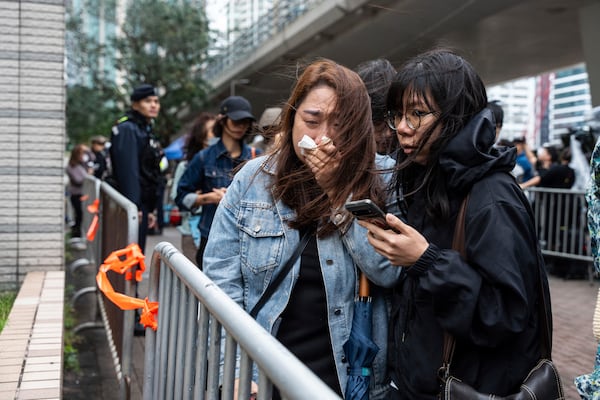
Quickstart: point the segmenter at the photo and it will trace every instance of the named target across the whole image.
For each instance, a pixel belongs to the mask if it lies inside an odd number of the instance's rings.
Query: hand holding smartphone
[[[385,214],[374,202],[369,199],[363,199],[348,202],[345,204],[345,208],[354,215],[357,219],[366,220],[375,224],[380,227],[384,229],[391,229],[387,223],[385,218]]]

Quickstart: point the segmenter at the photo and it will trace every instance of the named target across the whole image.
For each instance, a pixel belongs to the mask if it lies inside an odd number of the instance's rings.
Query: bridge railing
[[[157,332],[147,327],[146,332],[143,396],[145,400],[176,399],[233,399],[236,363],[239,354],[239,380],[238,399],[250,399],[250,382],[252,378],[253,364],[257,366],[259,372],[257,400],[270,400],[273,386],[278,388],[283,398],[292,400],[309,399],[331,400],[340,398],[323,382],[269,333],[265,330],[188,259],[169,243],[161,242],[155,248],[151,261],[148,297],[151,302],[159,301]],[[224,363],[220,374],[222,335],[225,334]]]
[[[324,0],[286,0],[284,1],[278,1],[270,12],[261,16],[249,27],[239,32],[237,39],[225,47],[215,55],[212,56],[205,69],[204,76],[207,81],[213,81],[225,71],[230,69],[241,61],[247,59],[249,53],[263,45],[268,40],[285,29],[286,26],[293,22],[320,3],[324,2]]]

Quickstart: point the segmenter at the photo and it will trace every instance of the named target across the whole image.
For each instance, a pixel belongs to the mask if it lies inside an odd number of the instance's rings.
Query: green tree
[[[206,100],[206,94],[211,89],[202,77],[202,71],[207,59],[207,50],[210,42],[208,24],[204,10],[185,1],[172,3],[159,0],[137,0],[131,3],[126,14],[126,22],[122,27],[122,35],[115,40],[117,54],[116,65],[126,79],[129,91],[140,83],[149,83],[158,87],[161,97],[161,112],[156,122],[156,131],[162,136],[167,138],[177,132],[181,125],[181,119],[185,114],[200,108]]]
[[[66,44],[67,48],[67,86],[66,123],[67,135],[71,145],[88,141],[91,136],[101,134],[107,136],[110,132],[110,128],[121,111],[119,105],[120,95],[108,70],[113,63],[114,48],[108,43],[101,43],[98,38],[90,35],[84,27],[84,19],[90,25],[98,26],[100,20],[115,25],[115,0],[89,0],[82,4],[82,8],[78,10],[70,8],[67,20]]]
[[[98,135],[109,136],[113,125],[121,111],[110,97],[108,93],[98,88],[94,88],[83,85],[74,85],[67,88],[67,96],[66,113],[67,117],[66,124],[67,133],[71,145],[79,143],[88,143],[91,136]]]
[[[67,91],[67,132],[73,143],[94,134],[109,134],[110,127],[129,104],[129,95],[134,87],[142,83],[151,83],[159,89],[161,100],[161,111],[156,121],[155,131],[162,137],[165,144],[170,141],[170,137],[180,129],[183,117],[203,106],[210,87],[202,78],[203,65],[207,62],[207,51],[210,41],[207,21],[204,10],[185,1],[172,2],[163,0],[136,0],[129,3],[124,20],[118,34],[104,43],[99,43],[98,39],[85,34],[83,27],[84,16],[74,10],[70,10],[67,28],[67,42],[71,75]],[[88,19],[102,19],[110,24],[116,22],[114,0],[89,0],[83,5]],[[108,67],[113,65],[117,74],[124,83],[117,87]]]

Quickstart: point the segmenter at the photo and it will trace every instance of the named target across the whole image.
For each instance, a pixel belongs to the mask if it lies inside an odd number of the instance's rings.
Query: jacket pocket
[[[218,188],[225,187],[229,186],[232,180],[232,175],[231,171],[214,165],[204,165],[204,176],[205,184],[209,187],[214,188]]]
[[[242,266],[248,268],[254,273],[263,272],[277,267],[281,261],[281,256],[284,237],[284,231],[282,223],[278,215],[270,204],[252,203],[241,204],[238,223],[241,231],[241,260]]]

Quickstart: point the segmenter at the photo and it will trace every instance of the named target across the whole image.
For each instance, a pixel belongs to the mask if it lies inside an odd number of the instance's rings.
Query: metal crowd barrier
[[[277,387],[284,399],[298,400],[303,399],[340,399],[333,391],[230,298],[188,259],[170,243],[162,242],[155,247],[151,261],[148,297],[151,302],[159,301],[158,326],[157,332],[146,328],[143,399],[148,400],[177,399],[233,399],[236,359],[239,353],[239,380],[238,399],[249,399],[253,362],[259,370],[259,383],[258,400],[270,400],[273,386]],[[224,361],[222,379],[219,378],[222,338],[223,331],[225,336]]]
[[[80,267],[92,265],[96,273],[106,257],[114,251],[122,249],[138,241],[138,214],[137,207],[129,200],[108,184],[88,174],[83,185],[84,200],[82,202],[83,213],[82,234],[85,235],[92,224],[95,216],[87,210],[88,206],[94,204],[95,200],[99,200],[97,223],[97,230],[93,240],[87,240],[86,251],[86,258],[78,260],[70,265],[70,269],[73,274]],[[97,288],[94,275],[92,279],[93,285],[79,290],[74,296],[73,302],[85,294],[93,294],[93,301],[97,303],[103,323],[99,325],[95,320],[82,323],[73,330],[77,332],[92,328],[105,328],[115,367],[115,371],[119,382],[119,398],[124,399],[130,398],[130,390],[132,363],[132,355],[135,315],[135,310],[123,311],[106,298]],[[123,275],[108,271],[107,276],[115,291],[136,298],[136,283],[125,279]]]
[[[95,238],[100,240],[99,246],[100,264],[111,252],[127,247],[130,243],[138,243],[138,207],[106,182],[102,182],[100,193],[99,227]],[[99,292],[101,314],[106,328],[108,340],[112,350],[116,371],[120,384],[120,392],[122,400],[130,398],[133,341],[135,318],[135,310],[122,310]],[[108,271],[107,276],[115,291],[131,297],[136,297],[136,289],[137,283],[133,280],[126,280],[124,275]]]
[[[535,187],[526,189],[533,207],[536,225],[542,253],[546,256],[565,259],[575,262],[587,263],[587,276],[592,279],[592,261],[589,231],[587,225],[587,204],[585,198],[585,191],[581,190],[561,189]]]
[[[98,197],[100,189],[100,181],[96,179],[92,176],[88,176],[84,181],[82,189],[84,196],[82,196],[82,220],[81,229],[83,238],[72,238],[70,244],[78,249],[85,245],[85,256],[74,260],[69,266],[69,270],[71,274],[76,274],[78,270],[92,265],[96,265],[96,249],[94,243],[86,243],[85,233],[93,221],[93,217],[87,210],[88,205],[91,205]],[[85,298],[90,294],[95,296],[96,290],[95,280],[91,279],[87,279],[83,287],[78,287],[71,300],[71,305],[74,306],[78,302]],[[84,329],[95,328],[99,327],[94,318],[93,320],[85,321],[74,327],[74,332],[76,333]],[[96,312],[89,316],[93,318]]]

